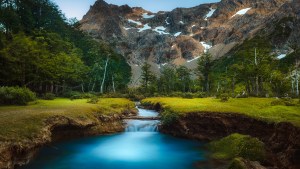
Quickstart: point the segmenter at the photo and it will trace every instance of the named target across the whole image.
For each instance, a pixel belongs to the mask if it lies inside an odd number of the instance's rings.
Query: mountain
[[[300,9],[299,0],[223,0],[217,3],[203,4],[190,8],[178,8],[168,12],[161,11],[157,13],[153,13],[137,7],[132,8],[126,5],[120,6],[109,4],[102,0],[98,0],[90,9],[81,21],[81,29],[96,39],[104,40],[114,45],[116,51],[125,56],[133,71],[133,79],[132,84],[137,84],[141,65],[146,61],[152,64],[153,71],[159,72],[160,67],[168,64],[185,65],[190,68],[195,67],[197,59],[208,49],[215,59],[228,55],[238,46],[242,44],[246,39],[250,39],[256,36],[269,36],[273,47],[273,51],[275,55],[286,54],[292,52],[291,44],[300,44],[300,20]]]

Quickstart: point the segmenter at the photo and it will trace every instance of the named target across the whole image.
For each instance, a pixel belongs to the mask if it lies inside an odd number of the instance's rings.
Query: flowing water
[[[125,132],[120,134],[109,135],[86,138],[57,143],[52,148],[46,147],[42,149],[35,160],[25,167],[20,167],[23,169],[193,169],[196,162],[205,161],[205,152],[202,144],[196,141],[181,139],[159,133],[157,127],[160,121],[156,120],[126,120],[127,127]],[[154,117],[158,115],[158,113],[149,110],[139,109],[139,116],[150,117]]]

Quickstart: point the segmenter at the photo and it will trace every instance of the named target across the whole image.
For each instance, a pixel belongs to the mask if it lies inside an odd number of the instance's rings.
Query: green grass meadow
[[[254,118],[259,119],[270,122],[290,122],[296,126],[300,127],[300,105],[290,106],[280,105],[272,106],[271,103],[277,99],[275,98],[247,98],[231,99],[227,102],[221,102],[220,99],[212,98],[196,98],[192,99],[176,98],[149,98],[142,100],[142,104],[147,105],[154,105],[158,103],[162,105],[163,109],[181,114],[190,113],[202,112],[209,113],[234,113],[246,115]],[[294,100],[295,104],[298,100]]]
[[[54,100],[40,100],[33,102],[26,106],[0,106],[0,141],[20,141],[25,139],[29,139],[34,137],[41,132],[41,128],[45,125],[44,121],[48,118],[55,116],[62,116],[79,121],[83,123],[93,121],[97,121],[95,115],[98,113],[107,115],[113,113],[121,113],[126,110],[135,108],[135,104],[127,99],[111,98],[101,98],[97,104],[93,104],[87,103],[87,99],[82,99],[74,100],[58,98]]]

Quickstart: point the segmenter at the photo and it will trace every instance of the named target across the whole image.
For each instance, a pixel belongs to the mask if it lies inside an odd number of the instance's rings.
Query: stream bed
[[[196,141],[178,138],[163,134],[157,131],[157,125],[161,122],[157,120],[126,120],[125,122],[127,126],[125,132],[117,134],[100,136],[78,139],[56,143],[49,147],[42,148],[37,157],[32,162],[25,166],[21,167],[21,169],[191,169],[196,168],[196,162],[206,162],[205,154],[204,143]],[[158,115],[156,112],[139,108],[139,116],[150,117],[154,117]]]

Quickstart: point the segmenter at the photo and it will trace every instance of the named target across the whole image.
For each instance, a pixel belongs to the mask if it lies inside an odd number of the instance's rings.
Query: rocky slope
[[[281,29],[292,31],[284,37],[280,36],[274,38],[273,44],[275,53],[290,52],[288,44],[294,42],[300,45],[299,38],[299,25],[300,23],[299,0],[223,0],[218,3],[204,4],[191,8],[178,8],[168,12],[164,12],[152,13],[141,8],[131,8],[128,6],[119,6],[108,4],[102,0],[98,0],[90,9],[81,21],[81,29],[95,38],[107,41],[113,44],[118,52],[126,57],[133,70],[133,84],[138,81],[141,64],[146,61],[150,62],[153,66],[153,70],[159,72],[159,68],[168,64],[183,65],[193,68],[197,59],[204,51],[209,50],[215,58],[223,57],[236,46],[242,43],[245,39],[250,38],[256,35],[270,35],[277,29],[274,25],[285,18],[289,17],[293,19],[280,25]]]

